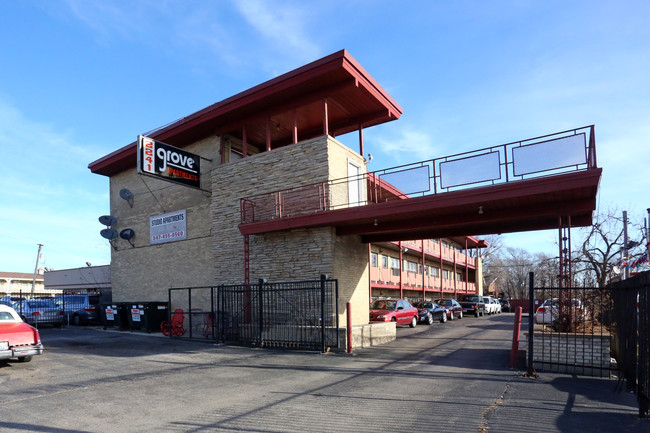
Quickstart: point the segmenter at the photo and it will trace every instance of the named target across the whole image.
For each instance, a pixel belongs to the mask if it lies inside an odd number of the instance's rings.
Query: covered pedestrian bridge
[[[597,167],[594,129],[594,125],[416,163],[244,198],[241,202],[241,234],[248,235],[301,228],[330,226],[335,228],[338,235],[359,235],[365,243],[471,235],[497,234],[548,229],[561,229],[591,225],[602,169]]]

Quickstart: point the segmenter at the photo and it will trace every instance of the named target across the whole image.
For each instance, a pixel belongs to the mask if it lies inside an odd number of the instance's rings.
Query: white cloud
[[[250,25],[266,40],[276,53],[280,52],[289,53],[298,59],[310,59],[315,60],[320,51],[316,44],[310,39],[310,19],[309,8],[304,6],[300,7],[294,3],[284,2],[269,2],[261,0],[243,0],[234,2],[236,6]]]

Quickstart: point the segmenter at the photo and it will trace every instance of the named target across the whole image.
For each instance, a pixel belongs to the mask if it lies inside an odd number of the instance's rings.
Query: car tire
[[[18,360],[20,362],[30,362],[32,360],[32,356],[26,356],[24,357],[19,357]]]
[[[430,312],[428,315],[427,313],[426,323],[429,325],[433,324],[434,320],[432,315],[431,314]]]
[[[459,314],[458,318],[461,319],[463,318],[463,312],[461,312],[463,311],[459,312]]]
[[[447,321],[447,317],[446,313],[442,315],[440,321],[442,323],[446,323]]]
[[[412,328],[415,328],[417,325],[417,317],[414,316],[412,319],[410,324],[408,325]]]
[[[455,319],[453,311],[450,311],[449,320],[453,321]]]

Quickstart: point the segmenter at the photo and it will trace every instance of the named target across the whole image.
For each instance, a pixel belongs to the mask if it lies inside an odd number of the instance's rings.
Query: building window
[[[382,268],[388,268],[388,256],[384,255],[381,256],[382,260]]]
[[[377,253],[371,253],[371,266],[376,268],[378,265],[378,257]]]
[[[434,276],[435,277],[439,277],[439,268],[435,267],[430,267],[430,275]]]
[[[407,272],[413,273],[417,273],[418,268],[418,264],[414,262],[410,261],[407,261]]]
[[[391,257],[390,261],[390,265],[392,273],[392,275],[397,276],[399,276],[400,270],[400,262],[398,259],[394,258]]]
[[[443,270],[442,277],[443,275],[443,279],[449,279],[449,271],[447,270]]]

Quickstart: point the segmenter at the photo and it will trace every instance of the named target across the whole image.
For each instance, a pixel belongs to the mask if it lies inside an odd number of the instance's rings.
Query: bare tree
[[[499,255],[503,245],[502,238],[498,235],[489,235],[483,238],[486,242],[488,246],[480,250],[480,255],[483,265],[483,285],[485,288],[489,288],[491,284],[498,280],[500,276],[500,272],[498,267],[495,267],[495,264],[500,264]]]
[[[622,258],[621,253],[624,248],[624,224],[621,211],[609,209],[606,213],[596,215],[593,225],[582,230],[581,234],[574,250],[575,254],[573,259],[574,275],[585,285],[589,282],[593,282],[599,287],[605,287],[611,277],[620,271],[619,264]],[[633,242],[627,246],[630,247],[628,257],[633,257],[639,253],[646,237],[640,224],[629,224],[628,231]],[[640,240],[636,242],[635,238]]]

